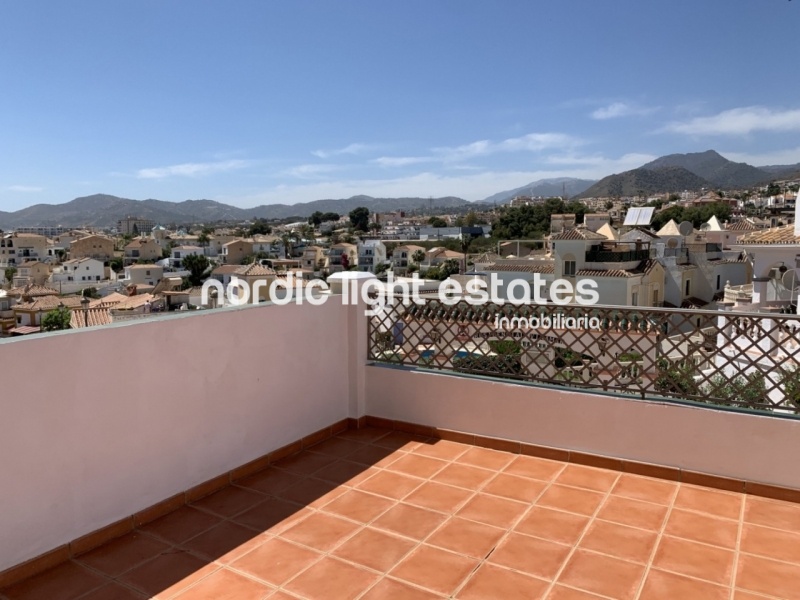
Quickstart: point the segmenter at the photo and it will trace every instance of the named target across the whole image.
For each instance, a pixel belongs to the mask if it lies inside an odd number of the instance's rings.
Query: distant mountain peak
[[[681,167],[708,181],[714,186],[728,189],[756,185],[762,183],[769,178],[769,174],[746,163],[737,163],[729,160],[714,150],[708,150],[703,152],[665,155],[641,167],[650,170],[665,167]]]

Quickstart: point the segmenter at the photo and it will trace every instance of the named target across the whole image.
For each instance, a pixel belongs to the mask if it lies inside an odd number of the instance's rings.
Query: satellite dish
[[[679,232],[682,236],[686,237],[692,234],[694,230],[693,224],[688,221],[683,221],[678,227]]]
[[[787,270],[782,276],[781,280],[782,284],[786,289],[790,290],[794,290],[800,287],[800,278],[798,278],[796,271],[792,270]]]

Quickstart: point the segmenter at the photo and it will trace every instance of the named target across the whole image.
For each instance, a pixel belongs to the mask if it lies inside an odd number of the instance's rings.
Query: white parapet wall
[[[0,436],[0,571],[125,517],[352,415],[356,393],[350,362],[355,350],[349,333],[356,309],[332,300],[321,306],[254,306],[177,314],[151,321],[120,324],[99,328],[2,340],[0,347],[3,378],[0,402],[3,426]]]
[[[800,427],[800,420],[774,417],[672,403],[639,400],[574,390],[547,388],[479,378],[387,367],[376,365],[366,368],[367,415],[546,446],[678,468],[737,479],[800,489],[800,472],[796,461]]]

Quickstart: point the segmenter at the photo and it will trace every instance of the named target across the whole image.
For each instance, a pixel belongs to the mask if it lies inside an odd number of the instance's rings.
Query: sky
[[[532,0],[481,2],[474,0],[333,1],[77,0],[0,0],[0,210],[9,211],[40,203],[60,203],[95,193],[176,201],[207,198],[243,207],[354,196],[458,196],[472,201],[543,178],[568,176],[594,179],[640,166],[659,155],[715,149],[730,159],[758,165],[800,163],[800,81],[797,74],[800,1],[782,0]]]

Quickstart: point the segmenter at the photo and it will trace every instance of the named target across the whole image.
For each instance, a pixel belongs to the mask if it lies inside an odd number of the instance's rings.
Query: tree
[[[369,209],[365,207],[358,207],[349,212],[350,223],[358,231],[366,232],[369,224]]]
[[[201,247],[207,246],[210,241],[210,237],[209,233],[204,230],[199,234],[198,239],[198,243],[199,243]]]
[[[419,264],[423,262],[426,258],[426,254],[424,250],[416,250],[412,255],[412,259],[415,263]]]
[[[109,266],[116,274],[123,270],[124,261],[122,257],[113,257],[109,262]]]
[[[189,271],[188,281],[193,286],[197,286],[201,285],[204,279],[204,275],[210,264],[207,257],[203,255],[188,255],[181,260],[184,268]]]
[[[381,230],[381,226],[378,222],[374,222],[369,224],[369,230],[373,232],[374,233],[376,233]]]
[[[265,219],[255,219],[248,229],[248,235],[252,237],[254,235],[268,235],[272,232],[272,228]]]
[[[467,214],[464,220],[467,227],[474,227],[478,222],[478,215],[474,210],[470,210]]]
[[[8,266],[4,271],[4,276],[6,280],[9,284],[12,282],[17,270],[14,266]]]
[[[71,315],[70,310],[62,305],[57,308],[50,311],[43,317],[41,326],[44,331],[49,331],[64,330],[69,328]]]
[[[428,221],[431,227],[438,228],[446,228],[448,225],[446,221],[442,218],[437,216],[433,216]]]
[[[605,202],[605,209],[607,210],[611,210],[614,206],[614,205],[613,201],[609,200]]]

